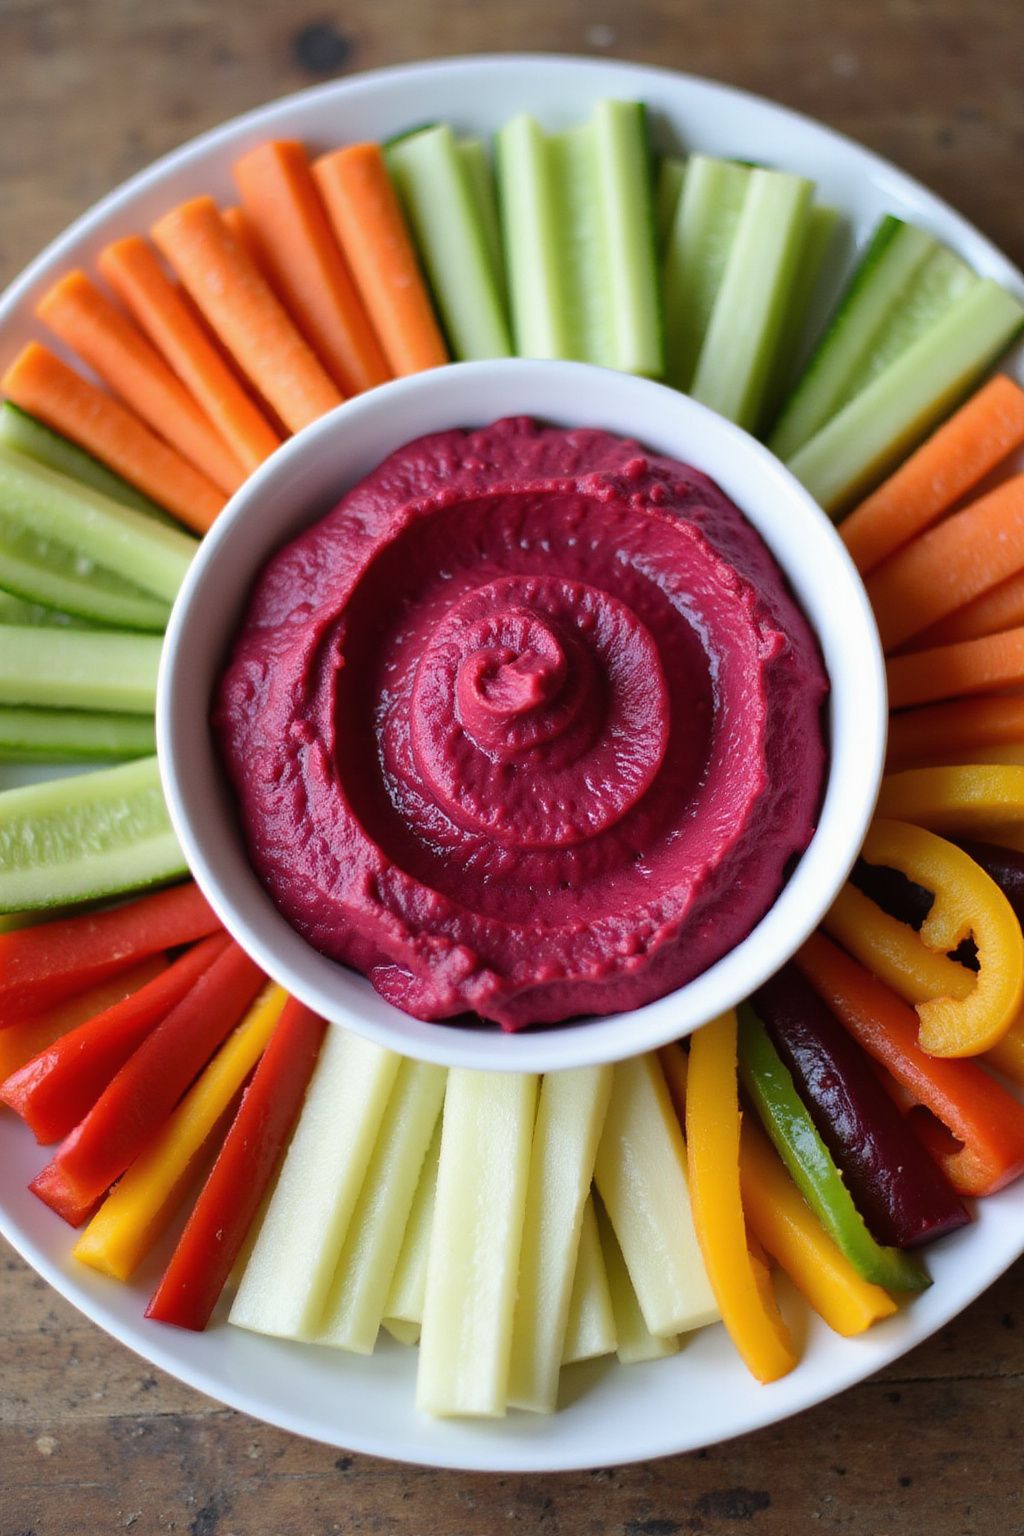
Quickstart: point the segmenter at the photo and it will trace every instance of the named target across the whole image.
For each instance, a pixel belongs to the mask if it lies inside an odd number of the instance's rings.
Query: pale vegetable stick
[[[615,1064],[611,1098],[595,1165],[595,1182],[617,1238],[649,1331],[668,1338],[718,1320],[719,1313],[697,1242],[690,1207],[684,1140],[657,1056],[650,1054]]]
[[[441,1123],[439,1119],[422,1168],[386,1305],[387,1321],[416,1325],[417,1331],[422,1321],[430,1238],[434,1215],[441,1136]]]
[[[597,1149],[611,1092],[612,1068],[600,1066],[548,1073],[541,1083],[533,1141],[514,1319],[508,1394],[509,1406],[540,1412],[553,1412],[557,1404],[558,1382],[584,1208],[591,1186]]]
[[[299,1339],[308,1338],[317,1326],[399,1066],[400,1056],[335,1026],[329,1029],[271,1200],[230,1313],[231,1323],[263,1333]]]
[[[534,1075],[454,1069],[448,1074],[434,1219],[429,1253],[417,1382],[417,1406],[430,1414],[500,1416],[506,1409],[514,1305],[528,1180],[538,1080]]]
[[[607,1213],[602,1207],[598,1207],[597,1218],[603,1256],[611,1299],[617,1340],[617,1353],[620,1363],[627,1365],[670,1356],[678,1352],[680,1345],[678,1337],[655,1335],[648,1329],[621,1250]]]
[[[313,1333],[314,1341],[363,1354],[373,1353],[422,1167],[442,1107],[446,1076],[444,1068],[410,1059],[402,1059],[370,1164],[351,1220],[320,1323]]]
[[[617,1337],[607,1272],[603,1256],[592,1195],[588,1196],[583,1213],[575,1274],[561,1364],[567,1365],[613,1353],[617,1350]]]
[[[383,1328],[399,1343],[408,1347],[416,1346],[420,1336],[420,1324],[396,1318],[385,1318],[382,1323]]]

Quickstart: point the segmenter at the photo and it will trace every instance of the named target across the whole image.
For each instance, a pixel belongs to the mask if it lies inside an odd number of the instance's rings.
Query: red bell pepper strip
[[[89,1112],[29,1187],[71,1225],[80,1226],[97,1200],[127,1168],[252,1001],[264,980],[262,973],[235,943],[230,943],[184,997],[130,1057]]]
[[[907,1249],[967,1224],[970,1216],[933,1160],[929,1157],[875,1077],[868,1059],[797,969],[789,964],[755,994],[754,1006],[787,1067],[819,1133],[841,1171],[856,1204],[874,1237],[881,1243]]]
[[[797,966],[847,1030],[874,1059],[886,1068],[914,1104],[927,1109],[950,1133],[950,1141],[941,1148],[932,1144],[948,1180],[960,1194],[979,1196],[994,1192],[1024,1172],[1024,1107],[978,1064],[966,1059],[932,1058],[917,1045],[918,1021],[915,1010],[820,933],[810,938],[796,957]]]
[[[146,1313],[147,1317],[195,1331],[204,1330],[245,1240],[299,1112],[326,1027],[323,1021],[292,998],[287,1004],[244,1096],[219,1154]]]
[[[78,994],[26,1019],[21,1023],[0,1031],[0,1083],[56,1040],[87,1020],[106,1010],[149,983],[167,968],[167,957],[161,953],[150,957]]]
[[[42,1144],[54,1143],[73,1131],[140,1043],[181,1000],[230,942],[225,934],[214,934],[189,949],[167,970],[137,992],[87,1020],[50,1045],[6,1079],[0,1088],[0,1099],[19,1114]]]
[[[0,934],[0,1027],[11,1025],[159,951],[190,943],[216,931],[221,925],[195,884],[188,882],[112,908]]]

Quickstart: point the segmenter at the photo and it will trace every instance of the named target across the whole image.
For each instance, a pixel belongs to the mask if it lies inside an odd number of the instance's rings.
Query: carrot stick
[[[335,151],[315,161],[313,172],[335,234],[350,267],[389,364],[395,375],[405,375],[448,362],[448,356],[408,230],[379,145],[365,142]]]
[[[217,486],[156,435],[132,411],[89,382],[42,345],[30,341],[3,376],[2,387],[13,403],[90,453],[200,534],[207,530],[227,500]]]
[[[973,694],[992,692],[1024,683],[1024,630],[1024,626],[995,635],[914,652],[889,660],[887,670],[890,708],[895,709]]]
[[[241,207],[234,205],[221,210],[221,216],[229,232],[268,285],[273,287],[272,275],[266,261],[265,254],[259,245],[248,218]]]
[[[173,209],[154,225],[151,235],[204,316],[261,396],[268,401],[290,431],[297,431],[339,404],[343,398],[247,255],[230,234],[212,198],[202,196]]]
[[[34,1057],[81,1024],[125,999],[150,982],[166,968],[167,962],[163,954],[157,954],[133,967],[93,986],[8,1028],[0,1029],[0,1081],[5,1080]]]
[[[189,943],[217,931],[221,925],[194,882],[190,881],[107,909],[29,927],[0,935],[0,1028],[24,1022],[26,1018],[136,964],[140,960],[165,949]]]
[[[1015,574],[922,632],[917,638],[917,644],[931,646],[978,638],[1024,624],[1024,569]]]
[[[351,395],[385,381],[390,373],[378,339],[329,224],[312,175],[304,147],[296,141],[274,141],[255,148],[233,166],[245,214],[267,262],[273,281],[300,329],[344,394]]]
[[[991,747],[1002,747],[1024,742],[1024,697],[997,697],[972,699],[934,705],[894,715],[889,722],[888,769],[925,765],[934,759],[960,755],[962,761],[970,761],[973,754]]]
[[[866,573],[933,523],[1024,441],[1024,391],[1006,375],[996,375],[983,386],[873,493],[842,522],[839,532],[860,572]]]
[[[150,427],[228,495],[245,479],[244,469],[190,393],[128,316],[108,300],[82,271],[72,271],[52,286],[36,306],[36,315],[89,366],[122,402],[128,402]]]
[[[167,277],[153,249],[139,236],[130,236],[105,247],[98,260],[100,272],[146,334],[206,412],[246,472],[251,472],[272,453],[281,441],[235,377],[200,324],[179,288]]]
[[[866,585],[885,650],[891,650],[986,593],[1024,569],[1024,473],[1009,479],[897,552],[871,574]]]

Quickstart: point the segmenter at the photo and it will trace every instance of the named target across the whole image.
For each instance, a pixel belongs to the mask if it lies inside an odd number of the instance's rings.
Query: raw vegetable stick
[[[221,210],[221,217],[230,234],[269,286],[273,287],[272,275],[267,264],[265,255],[256,238],[251,224],[242,208],[236,205],[231,205]]]
[[[252,150],[234,164],[234,176],[245,213],[277,287],[302,332],[343,394],[350,396],[383,382],[391,376],[381,346],[329,223],[302,144],[295,141],[271,141]]]
[[[611,1301],[618,1359],[623,1366],[675,1355],[680,1350],[679,1337],[654,1334],[648,1327],[627,1266],[612,1224],[603,1206],[597,1204],[596,1214],[602,1254]]]
[[[0,706],[0,762],[60,762],[114,760],[130,760],[156,752],[155,724],[151,718],[126,713]]]
[[[163,521],[173,521],[156,502],[141,494],[137,489],[68,439],[56,433],[9,401],[4,401],[0,407],[0,443],[10,449],[34,459],[49,468],[124,504]]]
[[[1019,828],[1024,819],[1024,766],[966,764],[954,767],[917,769],[886,775],[882,782],[878,810],[883,816],[915,822],[939,833],[985,835],[990,828],[1003,826]]]
[[[737,1018],[732,1010],[695,1032],[691,1041],[686,1098],[686,1134],[689,1178],[695,1227],[706,1267],[729,1335],[751,1373],[761,1382],[775,1381],[793,1369],[799,1356],[778,1307],[769,1276],[762,1262],[749,1251],[740,1188],[740,1138],[741,1118],[737,1074]]]
[[[264,981],[261,972],[236,944],[230,942],[181,1000],[132,1054],[90,1111],[60,1147],[48,1166],[29,1185],[34,1193],[72,1225],[80,1225],[94,1203],[129,1166],[174,1107],[178,1099],[249,1006]]]
[[[448,355],[403,215],[379,145],[367,143],[348,146],[316,160],[312,169],[337,240],[343,251],[392,372],[398,377],[448,362]]]
[[[83,1232],[73,1250],[74,1258],[119,1280],[127,1281],[165,1230],[185,1193],[194,1165],[263,1052],[287,1000],[287,994],[275,984],[268,984],[166,1121],[124,1175]]]
[[[592,1195],[588,1194],[583,1210],[577,1258],[561,1360],[563,1366],[614,1353],[618,1347],[611,1296]]]
[[[885,482],[842,521],[839,532],[861,574],[867,574],[898,549],[932,525],[1024,441],[1024,391],[1006,375],[998,374],[981,387],[953,416],[933,433]]]
[[[88,1017],[3,1082],[0,1098],[19,1114],[42,1144],[55,1142],[69,1134],[88,1112],[132,1053],[184,996],[227,946],[227,935],[215,934],[193,946],[145,986]]]
[[[4,1081],[40,1053],[84,1022],[109,1008],[148,984],[166,968],[166,958],[161,954],[142,961],[131,969],[91,987],[6,1029],[0,1028],[0,1081]]]
[[[406,1058],[400,1064],[387,1109],[341,1252],[314,1341],[364,1354],[372,1353],[385,1312],[385,1307],[424,1160],[441,1113],[446,1079],[444,1068]]]
[[[55,709],[79,707],[83,709],[151,716],[155,706],[156,680],[162,646],[162,637],[107,630],[42,629],[34,626],[0,625],[0,705],[32,706]]]
[[[327,1032],[302,1111],[230,1312],[230,1322],[257,1332],[292,1338],[310,1338],[316,1331],[398,1071],[399,1056],[336,1026]]]
[[[242,1258],[245,1243],[269,1188],[281,1153],[297,1117],[323,1039],[325,1022],[291,998],[285,1005],[274,1032],[244,1096],[213,1167],[145,1315],[192,1331],[205,1328],[236,1261]]]
[[[108,909],[58,920],[0,936],[0,1026],[21,1022],[33,1014],[128,968],[154,953],[193,942],[220,929],[219,921],[194,882],[188,882]]]
[[[528,1182],[537,1082],[534,1075],[452,1069],[448,1075],[434,1217],[430,1243],[417,1380],[416,1406],[430,1414],[500,1416],[506,1409],[514,1305]]]
[[[898,709],[1024,685],[1024,625],[1011,630],[977,639],[934,647],[891,658],[886,665],[890,708]]]
[[[419,1324],[407,1322],[397,1318],[384,1318],[381,1325],[397,1342],[407,1347],[415,1346],[419,1340],[421,1329]]]
[[[198,533],[206,531],[226,502],[223,492],[157,436],[135,413],[88,382],[41,344],[29,342],[2,378],[2,388],[15,404],[90,453]]]
[[[961,762],[985,760],[983,755],[988,748],[1024,743],[1024,697],[994,697],[962,700],[914,709],[893,715],[889,724],[888,765],[890,770],[913,766],[925,766],[935,758],[959,754]]]
[[[741,1128],[740,1174],[744,1213],[751,1233],[785,1272],[828,1326],[844,1337],[856,1336],[879,1320],[896,1312],[896,1304],[883,1288],[862,1278],[820,1225],[765,1136],[747,1116]]]
[[[924,648],[979,638],[1024,625],[1024,570],[1020,570],[916,636],[915,647]]]
[[[912,1103],[924,1107],[957,1139],[941,1162],[948,1179],[961,1194],[978,1196],[991,1193],[1024,1172],[1024,1108],[978,1065],[970,1060],[930,1057],[918,1044],[919,1020],[912,1006],[821,934],[815,934],[798,953],[795,963],[845,1027],[888,1076],[909,1095]]]
[[[440,1119],[423,1164],[386,1304],[387,1320],[419,1327],[422,1321],[430,1238],[433,1223],[442,1130]]]
[[[509,1405],[538,1412],[553,1412],[557,1401],[559,1368],[563,1353],[584,1209],[593,1179],[595,1159],[611,1091],[612,1068],[603,1066],[547,1073],[542,1080],[534,1132],[514,1317],[508,1393]]]
[[[612,1092],[595,1166],[595,1184],[613,1227],[649,1330],[668,1339],[718,1319],[718,1309],[702,1259],[691,1216],[684,1141],[657,1056],[650,1054],[615,1064]]]
[[[199,197],[169,212],[151,229],[152,239],[176,272],[199,309],[261,396],[265,398],[290,431],[297,431],[341,403],[341,395],[257,269],[226,228],[213,198]]]
[[[179,288],[168,278],[153,249],[141,237],[131,235],[108,246],[101,252],[98,262],[100,272],[205,411],[246,472],[251,472],[273,452],[281,440],[246,392],[200,324]]]
[[[885,650],[892,650],[1024,569],[1024,474],[1012,477],[903,548],[876,569],[866,584]]]
[[[245,476],[243,467],[192,395],[134,323],[96,287],[83,271],[73,271],[58,281],[36,305],[36,315],[99,376],[115,395],[134,409],[150,427],[228,495],[238,488]]]
[[[927,948],[909,925],[878,908],[863,892],[848,884],[840,893],[823,921],[825,931],[887,984],[905,996],[912,990],[915,1003],[937,997],[966,998],[975,986],[975,974],[944,955]]]

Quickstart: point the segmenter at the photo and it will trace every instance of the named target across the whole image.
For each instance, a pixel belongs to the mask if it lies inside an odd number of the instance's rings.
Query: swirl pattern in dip
[[[383,997],[422,1019],[474,1013],[508,1028],[634,1008],[684,984],[737,944],[765,913],[813,831],[826,766],[821,717],[827,683],[815,638],[767,548],[738,510],[705,475],[602,431],[557,429],[516,417],[473,432],[447,431],[406,445],[345,496],[336,509],[275,555],[259,577],[219,689],[213,724],[235,789],[251,859],[277,906],[316,948],[365,972]]]

